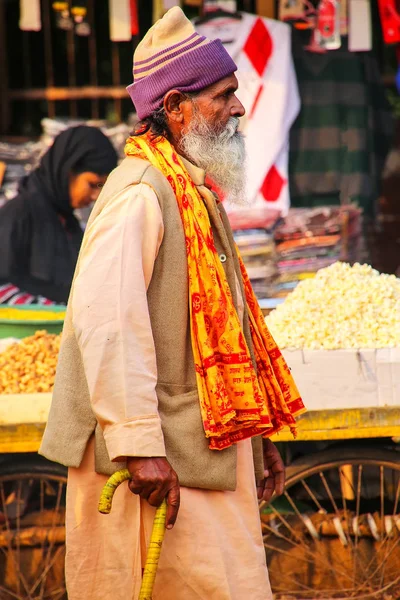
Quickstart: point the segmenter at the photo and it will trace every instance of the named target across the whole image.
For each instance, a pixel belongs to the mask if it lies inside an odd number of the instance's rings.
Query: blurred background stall
[[[138,117],[125,88],[132,82],[132,54],[139,40],[157,18],[176,4],[210,37],[219,37],[238,65],[239,93],[248,113],[242,121],[248,152],[248,204],[237,208],[224,199],[238,245],[265,314],[280,305],[267,319],[294,373],[309,412],[299,420],[297,442],[280,435],[278,441],[288,469],[286,497],[261,508],[264,540],[275,598],[371,598],[390,600],[400,599],[399,536],[400,465],[397,442],[400,438],[399,380],[400,280],[374,271],[368,265],[351,267],[340,262],[366,262],[383,273],[400,274],[400,53],[400,17],[392,0],[101,0],[0,0],[0,206],[13,201],[24,178],[34,171],[58,134],[70,127],[84,124],[101,129],[122,159],[124,143]],[[0,309],[0,599],[67,599],[64,578],[66,470],[36,456],[49,409],[65,306],[5,306]],[[90,209],[73,211],[84,229]]]

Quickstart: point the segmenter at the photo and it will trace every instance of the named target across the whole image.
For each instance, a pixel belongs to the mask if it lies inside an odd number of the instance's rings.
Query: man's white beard
[[[184,154],[197,166],[204,169],[213,182],[221,189],[229,200],[236,204],[243,204],[246,200],[245,190],[246,186],[245,170],[246,154],[243,134],[238,131],[239,119],[235,116],[230,118],[223,130],[215,131],[202,116],[195,112],[192,120],[189,126],[182,136],[180,142],[180,147]]]

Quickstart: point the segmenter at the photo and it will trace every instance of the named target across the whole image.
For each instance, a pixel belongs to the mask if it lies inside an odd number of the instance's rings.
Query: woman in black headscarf
[[[22,182],[18,195],[0,209],[0,304],[10,302],[14,304],[55,302],[64,304],[67,300],[83,234],[81,227],[73,211],[88,205],[96,200],[109,172],[117,166],[117,154],[107,137],[99,130],[92,127],[80,126],[71,128],[58,135],[53,144],[42,158],[39,167]]]

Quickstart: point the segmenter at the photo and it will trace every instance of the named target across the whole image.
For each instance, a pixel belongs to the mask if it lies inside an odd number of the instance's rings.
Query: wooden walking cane
[[[165,499],[162,504],[157,508],[155,516],[150,541],[139,596],[139,600],[152,600],[152,593],[162,544],[165,532],[166,513],[167,507]],[[131,478],[130,472],[125,468],[113,474],[108,480],[102,491],[98,507],[99,512],[103,514],[109,514],[111,510],[113,496],[118,486],[123,482]]]

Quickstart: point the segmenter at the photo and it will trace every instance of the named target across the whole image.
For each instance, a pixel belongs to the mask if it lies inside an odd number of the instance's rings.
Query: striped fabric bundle
[[[275,232],[277,264],[279,275],[275,285],[275,297],[284,297],[297,286],[300,281],[312,277],[321,269],[327,267],[340,260],[344,260],[352,263],[362,259],[361,212],[354,204],[340,207],[329,206],[308,209],[304,208],[291,209],[284,222],[279,225]]]
[[[11,283],[6,283],[1,285],[0,286],[0,305],[6,304],[12,306],[29,305],[33,304],[38,305],[48,306],[56,304],[56,303],[42,296],[36,296],[25,292],[21,290],[16,286]]]

